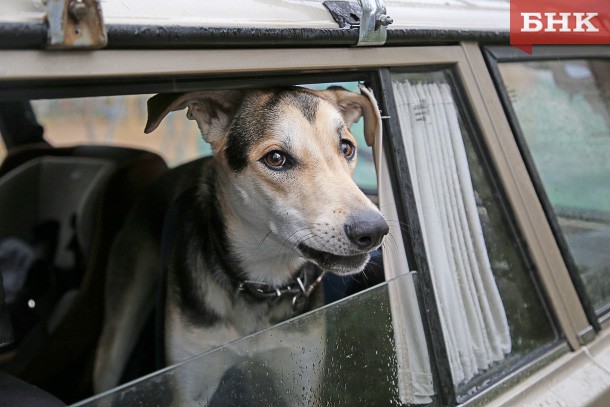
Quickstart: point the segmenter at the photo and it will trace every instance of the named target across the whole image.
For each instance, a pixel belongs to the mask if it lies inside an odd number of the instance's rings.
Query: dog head
[[[361,271],[368,261],[370,252],[378,247],[388,230],[388,226],[379,211],[357,186],[352,178],[358,156],[357,141],[350,131],[350,126],[364,116],[366,141],[372,145],[376,128],[375,112],[367,97],[337,87],[322,91],[291,87],[265,90],[192,92],[184,94],[160,94],[148,100],[149,118],[145,132],[152,132],[170,111],[188,108],[187,117],[197,122],[205,140],[211,144],[225,196],[222,203],[226,210],[228,234],[243,263],[256,263],[267,257],[277,263],[281,257],[295,267],[307,260],[313,262],[325,270],[339,274],[348,274]],[[269,280],[261,274],[260,279]]]

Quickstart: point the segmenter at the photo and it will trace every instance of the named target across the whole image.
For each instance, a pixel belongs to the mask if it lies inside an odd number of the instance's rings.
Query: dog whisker
[[[292,238],[296,235],[303,232],[312,230],[314,228],[303,228],[297,230],[283,240],[282,247],[286,247],[286,244],[289,243]],[[312,235],[313,235],[313,233],[309,233]]]
[[[270,229],[269,231],[263,238],[257,246],[256,249],[257,251],[260,250],[263,244],[266,239],[272,232]]]
[[[399,203],[398,201],[394,201],[392,202],[388,202],[383,205],[378,206],[379,208],[380,209],[390,207],[396,207],[400,204]]]
[[[316,237],[316,234],[312,233],[308,233],[310,234],[305,235],[298,240],[293,246],[291,252],[291,256],[290,260],[292,261],[292,260],[299,252],[298,247],[303,243],[312,239]]]
[[[386,222],[389,223],[398,224],[401,229],[404,227],[404,228],[408,230],[412,230],[412,225],[411,227],[408,223],[399,221],[400,220],[386,219]]]
[[[298,250],[299,245],[300,245],[304,242],[314,238],[316,237],[316,234],[312,232],[308,232],[310,233],[305,234],[297,239],[296,242],[292,243],[292,250]],[[306,229],[301,230],[303,231],[306,230],[310,230],[310,228]],[[290,243],[287,240],[286,243]]]

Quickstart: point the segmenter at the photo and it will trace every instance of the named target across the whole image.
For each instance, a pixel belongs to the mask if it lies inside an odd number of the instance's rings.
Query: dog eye
[[[345,158],[349,160],[353,158],[355,154],[356,150],[356,148],[350,141],[346,140],[342,140],[341,147],[341,151]]]
[[[282,169],[286,163],[287,159],[286,155],[279,151],[271,151],[264,156],[264,163],[270,168],[276,170]]]

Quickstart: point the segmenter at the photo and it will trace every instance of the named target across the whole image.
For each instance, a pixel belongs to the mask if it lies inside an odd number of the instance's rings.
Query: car
[[[31,400],[47,397],[79,405],[168,405],[186,382],[214,389],[217,399],[199,402],[240,405],[311,405],[302,372],[315,372],[323,385],[313,390],[320,405],[602,405],[610,399],[610,101],[610,47],[606,45],[534,46],[531,56],[509,44],[509,1],[345,1],[161,2],[106,0],[4,0],[0,6],[0,265],[5,293],[0,302],[0,368],[6,396],[25,382],[38,387]],[[319,89],[338,84],[358,93],[361,84],[377,98],[383,135],[367,148],[360,123],[353,127],[361,149],[356,183],[380,208],[391,229],[367,273],[350,278],[324,277],[326,305],[171,367],[159,362],[159,335],[154,313],[141,316],[147,321],[118,388],[94,395],[92,385],[94,356],[104,317],[104,274],[111,245],[135,201],[155,178],[175,166],[211,153],[193,124],[176,112],[152,135],[144,135],[145,101],[155,93],[297,85]],[[297,365],[292,355],[316,351],[302,343],[279,343],[280,333],[322,323],[325,327],[323,364]],[[234,355],[253,353],[260,341],[277,345],[277,352],[245,360]],[[206,380],[211,371],[230,371],[236,365],[242,369],[220,384]],[[268,368],[272,361],[286,366],[279,376]]]

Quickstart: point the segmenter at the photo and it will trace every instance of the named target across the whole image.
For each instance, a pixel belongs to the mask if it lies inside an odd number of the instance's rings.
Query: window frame
[[[587,317],[594,330],[598,333],[602,328],[602,324],[606,326],[610,325],[610,302],[603,306],[598,314],[592,304],[565,237],[559,226],[559,222],[528,147],[524,133],[512,104],[508,90],[504,85],[499,68],[499,64],[505,62],[527,62],[551,60],[590,59],[605,59],[610,60],[610,48],[602,46],[538,46],[534,47],[534,52],[530,55],[509,46],[489,46],[484,48],[484,55],[509,122],[517,144],[533,183],[545,214],[566,266]]]
[[[545,293],[558,321],[561,330],[571,348],[576,349],[592,340],[595,334],[587,318],[553,235],[523,160],[520,154],[508,121],[479,46],[473,43],[463,43],[466,64],[457,65],[467,98],[469,99],[492,163],[497,172],[499,180],[506,194],[517,224],[535,265]]]
[[[400,132],[391,84],[390,71],[397,67],[379,70],[382,93],[380,99],[381,108],[390,117],[384,124],[385,139],[390,141],[388,156],[394,169],[394,189],[402,200],[401,208],[405,211],[399,221],[410,224],[411,235],[404,238],[406,245],[411,247],[408,255],[411,266],[417,268],[421,295],[420,304],[430,311],[426,314],[430,331],[437,340],[428,337],[433,366],[435,362],[439,365],[433,367],[436,371],[441,405],[469,402],[481,398],[493,397],[494,391],[487,392],[487,388],[496,388],[502,383],[517,381],[524,371],[531,371],[566,352],[567,348],[558,343],[552,343],[524,359],[520,365],[508,370],[504,377],[492,379],[490,384],[480,387],[474,395],[459,394],[461,389],[454,387],[450,372],[444,340],[437,338],[442,338],[442,332],[420,227],[406,161],[406,156]],[[522,226],[523,222],[531,223],[527,210],[520,209],[528,206],[525,201],[532,198],[531,188],[527,189],[527,178],[516,179],[515,172],[524,170],[513,158],[508,159],[503,155],[499,157],[508,168],[498,168],[498,156],[489,151],[500,138],[497,127],[489,126],[492,122],[505,121],[504,117],[491,119],[490,109],[495,107],[487,94],[484,104],[480,88],[474,78],[473,66],[477,61],[472,61],[466,51],[462,54],[458,51],[433,65],[417,63],[403,65],[398,68],[433,69],[437,67],[453,68],[455,76],[460,85],[458,91],[466,102],[474,126],[479,128],[479,134],[492,170],[496,170],[495,181],[499,183],[499,189],[506,193],[507,204],[514,211],[516,205],[521,213],[514,213],[512,218],[524,241],[524,250],[531,251],[533,247],[528,243],[540,236],[525,236]],[[556,305],[550,297],[559,293],[548,293],[548,278],[537,275],[543,294],[543,301],[552,308],[551,315],[561,328],[561,332],[567,339],[570,334],[560,317],[556,315]],[[518,184],[519,196],[511,195],[506,189],[506,183]],[[541,274],[540,265],[531,255],[535,270]],[[565,290],[573,290],[564,277],[563,281]],[[485,71],[477,71],[477,80],[483,75],[490,75]],[[467,51],[470,45],[464,43],[461,48],[456,49]],[[502,170],[509,172],[511,178],[502,177]],[[581,324],[588,325],[579,314]],[[542,238],[548,239],[548,234]]]
[[[504,190],[517,227],[539,275],[542,290],[561,331],[570,347],[574,350],[591,339],[592,330],[559,252],[557,245],[515,142],[480,49],[476,42],[453,45],[378,48],[263,49],[241,50],[107,50],[84,53],[2,50],[4,58],[13,62],[0,73],[0,100],[72,97],[81,95],[94,96],[234,87],[246,87],[254,82],[259,86],[319,82],[329,78],[345,80],[369,79],[380,98],[381,109],[391,118],[383,121],[385,134],[384,151],[391,172],[394,195],[400,204],[397,208],[400,221],[409,223],[414,233],[402,232],[408,263],[418,270],[418,299],[431,359],[440,404],[446,405],[475,399],[492,393],[485,391],[467,400],[458,399],[451,378],[444,341],[431,341],[432,335],[443,337],[429,273],[406,162],[406,156],[398,132],[394,100],[388,90],[390,68],[452,66],[461,84],[488,153],[491,166],[496,170],[500,187]],[[526,370],[549,362],[550,356],[566,353],[567,347],[561,343],[537,360],[529,361]],[[492,385],[496,387],[518,378],[512,375]]]

